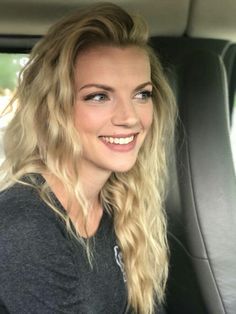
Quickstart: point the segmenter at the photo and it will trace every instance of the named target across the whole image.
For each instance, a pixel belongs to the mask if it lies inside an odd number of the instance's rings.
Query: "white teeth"
[[[134,135],[131,136],[126,138],[122,138],[106,137],[102,137],[103,140],[108,143],[113,143],[121,145],[127,144],[133,141],[134,139]]]
[[[111,136],[109,139],[110,144],[111,143],[115,142],[114,141],[114,140]]]

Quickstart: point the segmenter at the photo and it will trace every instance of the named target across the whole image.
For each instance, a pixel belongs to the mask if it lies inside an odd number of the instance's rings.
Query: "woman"
[[[17,101],[17,110],[5,133],[4,141],[6,158],[1,168],[2,179],[0,201],[0,302],[7,313],[154,313],[164,299],[164,292],[168,269],[168,252],[166,240],[166,223],[163,209],[166,175],[166,153],[173,131],[175,109],[172,93],[164,77],[160,64],[147,44],[148,34],[145,23],[140,19],[132,17],[118,6],[111,4],[100,4],[70,16],[57,23],[34,48],[29,61],[20,78],[18,90],[12,102]]]

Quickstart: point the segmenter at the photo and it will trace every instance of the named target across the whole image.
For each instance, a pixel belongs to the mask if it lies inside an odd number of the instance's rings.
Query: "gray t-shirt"
[[[16,185],[0,193],[0,313],[21,314],[75,314],[79,313],[90,314],[119,314],[126,313],[127,297],[126,280],[123,268],[122,257],[116,242],[116,238],[114,233],[112,219],[105,211],[95,236],[90,239],[94,254],[93,269],[89,265],[85,251],[82,246],[68,235],[64,224],[55,214],[40,198],[36,190],[20,184]]]

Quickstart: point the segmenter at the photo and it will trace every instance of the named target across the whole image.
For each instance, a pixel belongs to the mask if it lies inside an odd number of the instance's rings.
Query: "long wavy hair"
[[[25,183],[21,178],[26,175],[31,179],[31,185],[37,188],[43,200],[64,220],[69,233],[73,233],[68,215],[60,210],[51,197],[50,190],[46,182],[38,186],[31,173],[51,173],[63,182],[70,199],[76,198],[80,204],[86,221],[88,208],[79,179],[78,163],[82,150],[78,133],[74,126],[73,117],[75,98],[75,63],[78,53],[96,45],[109,45],[117,47],[136,46],[145,50],[149,56],[153,89],[154,118],[151,128],[139,152],[137,160],[132,169],[124,173],[112,173],[100,193],[100,201],[113,217],[115,234],[122,253],[126,273],[129,304],[135,312],[147,314],[154,313],[155,304],[163,303],[166,280],[168,275],[168,249],[166,235],[166,219],[163,207],[167,174],[167,158],[168,148],[173,136],[175,116],[175,101],[171,90],[165,78],[161,65],[152,49],[148,45],[148,30],[146,24],[140,17],[132,16],[114,4],[104,3],[81,10],[63,19],[49,29],[48,33],[37,43],[33,49],[28,63],[21,73],[17,90],[11,104],[17,101],[17,110],[4,135],[5,160],[1,167],[1,191],[17,182]],[[71,162],[70,169],[66,166],[69,159]],[[81,242],[79,234],[73,234]]]

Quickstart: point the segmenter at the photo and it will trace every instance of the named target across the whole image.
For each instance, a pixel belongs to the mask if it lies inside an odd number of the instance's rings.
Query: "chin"
[[[135,160],[132,164],[128,164],[122,165],[115,167],[113,165],[113,170],[111,171],[119,173],[124,173],[130,171],[134,166],[136,161]]]

